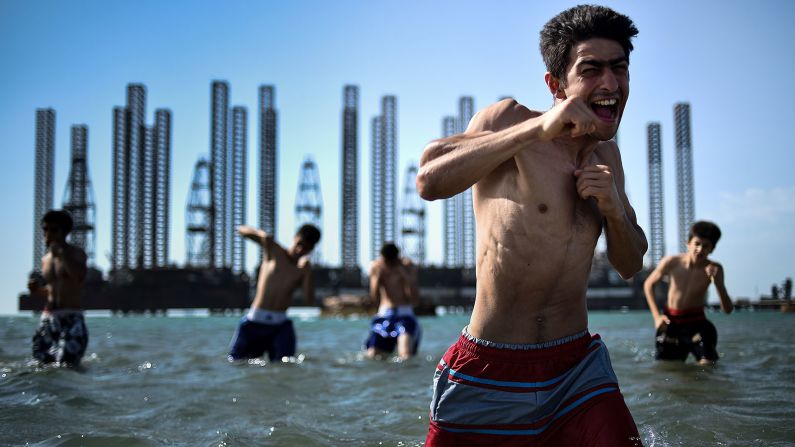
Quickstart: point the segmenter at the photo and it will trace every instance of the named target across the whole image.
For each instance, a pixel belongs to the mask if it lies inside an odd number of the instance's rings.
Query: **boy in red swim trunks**
[[[564,11],[547,23],[541,31],[541,51],[548,70],[544,78],[554,106],[542,114],[507,98],[475,114],[465,133],[430,142],[422,154],[416,187],[425,200],[447,199],[472,187],[477,230],[476,298],[470,321],[457,342],[444,355],[435,372],[427,447],[454,446],[636,446],[641,444],[636,427],[619,390],[606,347],[597,335],[589,335],[586,292],[596,242],[604,230],[609,260],[621,276],[628,279],[641,269],[647,242],[625,193],[621,156],[613,138],[620,122],[629,93],[629,56],[637,29],[629,18],[606,7],[583,5]]]
[[[698,221],[692,225],[689,235],[687,252],[663,258],[644,284],[644,290],[651,313],[654,319],[656,334],[656,358],[660,360],[685,360],[691,352],[700,364],[708,365],[713,363],[719,358],[716,350],[717,333],[713,324],[706,319],[704,312],[708,287],[711,283],[715,285],[720,301],[721,309],[727,314],[732,312],[733,304],[725,287],[723,266],[709,258],[722,234],[718,226],[709,221]],[[655,301],[653,289],[655,284],[662,280],[666,276],[670,278],[666,312],[661,314]]]

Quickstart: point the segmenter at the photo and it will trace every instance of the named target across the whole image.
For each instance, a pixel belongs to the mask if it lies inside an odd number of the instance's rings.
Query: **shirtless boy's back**
[[[399,249],[389,241],[380,250],[381,256],[373,261],[370,270],[370,297],[378,306],[378,312],[371,322],[371,329],[368,339],[364,342],[368,357],[391,353],[397,347],[399,358],[406,359],[416,354],[422,331],[412,309],[418,304],[417,269],[409,259],[399,256]]]

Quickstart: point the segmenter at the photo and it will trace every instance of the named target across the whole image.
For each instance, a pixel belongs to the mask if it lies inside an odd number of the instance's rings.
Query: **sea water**
[[[469,320],[466,314],[420,318],[424,333],[418,356],[408,361],[364,359],[360,349],[368,329],[368,317],[320,318],[315,316],[295,319],[299,355],[288,363],[260,361],[229,363],[225,353],[240,316],[209,316],[189,313],[180,317],[135,317],[87,316],[90,343],[81,368],[39,368],[30,361],[30,340],[38,321],[31,315],[0,317],[0,445],[69,446],[422,446],[427,430],[432,376],[438,360]],[[647,446],[795,446],[795,315],[772,312],[737,312],[731,315],[707,314],[718,328],[721,359],[717,367],[700,367],[691,359],[683,364],[654,362],[652,319],[646,311],[590,314],[590,329],[605,339],[623,394]]]

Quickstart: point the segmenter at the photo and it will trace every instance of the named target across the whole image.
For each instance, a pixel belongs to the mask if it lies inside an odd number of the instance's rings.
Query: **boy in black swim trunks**
[[[73,227],[73,219],[68,212],[61,210],[50,210],[41,218],[41,226],[48,251],[41,260],[41,277],[44,283],[32,277],[28,285],[31,296],[46,297],[47,303],[42,313],[39,326],[32,340],[32,353],[34,358],[43,364],[53,363],[69,366],[78,366],[84,354],[88,343],[88,331],[85,324],[81,303],[82,286],[87,272],[87,257],[83,249],[66,241],[67,236]]]
[[[712,364],[719,358],[716,350],[717,333],[713,324],[707,320],[704,314],[704,306],[706,302],[706,293],[710,283],[715,285],[720,301],[721,309],[727,314],[732,312],[733,304],[725,288],[723,267],[708,258],[721,236],[721,231],[713,222],[699,221],[692,225],[689,235],[687,252],[663,258],[644,284],[644,290],[650,310],[654,319],[656,331],[656,358],[660,360],[685,360],[691,352],[701,364]],[[665,314],[661,314],[655,301],[653,287],[667,275],[670,279],[670,284]]]

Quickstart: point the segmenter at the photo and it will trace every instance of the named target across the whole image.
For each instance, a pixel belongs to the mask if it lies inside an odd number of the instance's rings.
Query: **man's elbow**
[[[628,263],[620,268],[617,268],[618,273],[624,280],[628,280],[632,278],[637,273],[641,270],[643,266],[641,258]]]
[[[436,200],[442,198],[438,191],[438,187],[434,181],[434,176],[429,173],[427,167],[422,167],[418,172],[416,179],[416,188],[420,197],[425,200],[430,201]]]

